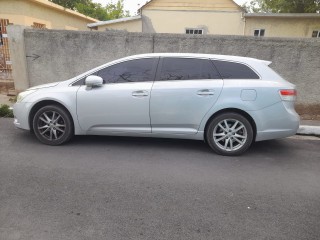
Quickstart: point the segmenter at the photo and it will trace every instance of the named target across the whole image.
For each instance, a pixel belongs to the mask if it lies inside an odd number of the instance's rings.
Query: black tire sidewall
[[[73,132],[73,123],[71,119],[72,119],[70,115],[66,110],[59,106],[53,105],[49,105],[43,107],[38,110],[34,116],[33,121],[33,129],[36,136],[39,141],[47,145],[55,146],[58,145],[65,143],[71,139],[74,133]],[[37,128],[38,117],[39,118],[45,111],[55,111],[61,115],[64,120],[66,125],[66,129],[65,132],[62,137],[56,140],[51,141],[47,139],[42,136]]]
[[[253,141],[253,129],[250,123],[247,118],[240,114],[236,113],[228,112],[230,113],[223,113],[217,116],[211,120],[206,131],[206,140],[211,149],[215,151],[218,154],[226,156],[237,156],[243,154],[251,145]],[[225,119],[234,119],[239,121],[245,126],[247,133],[247,139],[245,144],[239,149],[231,152],[223,150],[217,146],[212,137],[215,126],[219,123]]]

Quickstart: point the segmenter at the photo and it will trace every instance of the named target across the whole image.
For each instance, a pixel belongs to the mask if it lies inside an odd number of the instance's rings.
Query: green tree
[[[106,9],[107,12],[110,19],[116,19],[125,17],[129,17],[130,16],[129,11],[125,11],[124,8],[123,0],[118,0],[117,3],[114,4],[112,3],[107,4]]]
[[[50,1],[70,9],[99,20],[102,21],[126,17],[130,16],[129,12],[124,10],[124,7],[123,0],[119,0],[115,3],[108,3],[104,8],[101,4],[92,2],[92,0],[50,0]]]
[[[90,17],[103,21],[111,19],[106,10],[106,8],[102,7],[102,5],[98,3],[95,3],[91,2],[87,4],[81,3],[77,3],[75,6],[76,11]]]
[[[250,0],[252,1],[248,2],[242,6],[247,12],[260,12],[281,13],[315,13],[320,10],[320,0]]]
[[[48,0],[50,1],[64,7],[72,10],[76,10],[76,5],[79,4],[88,4],[93,1],[89,0]]]

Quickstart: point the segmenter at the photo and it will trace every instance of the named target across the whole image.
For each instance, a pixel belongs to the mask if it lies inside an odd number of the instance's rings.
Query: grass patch
[[[14,117],[13,112],[13,111],[9,109],[10,107],[8,105],[4,104],[2,105],[0,105],[0,117],[1,117],[13,118]]]

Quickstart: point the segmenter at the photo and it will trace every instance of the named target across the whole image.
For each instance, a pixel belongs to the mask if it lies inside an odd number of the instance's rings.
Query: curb
[[[304,125],[300,125],[300,126],[297,132],[298,135],[305,135],[320,136],[320,126],[314,126]]]

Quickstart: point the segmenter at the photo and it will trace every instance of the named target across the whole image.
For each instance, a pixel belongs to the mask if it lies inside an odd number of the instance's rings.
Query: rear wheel
[[[249,121],[243,116],[237,113],[233,113],[224,113],[218,116],[211,120],[207,129],[206,134],[206,139],[209,146],[217,153],[221,155],[232,156],[239,155],[243,153],[251,146],[253,139],[253,129]]]
[[[54,105],[50,105],[40,108],[36,113],[33,120],[33,126],[34,132],[39,141],[45,144],[50,145],[60,145],[68,141],[72,138],[73,134],[73,125],[70,114],[66,110],[61,107]]]

